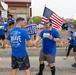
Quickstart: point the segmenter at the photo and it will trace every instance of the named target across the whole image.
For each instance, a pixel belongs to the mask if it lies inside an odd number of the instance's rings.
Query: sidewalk
[[[69,56],[67,60],[63,60],[63,56],[56,56],[56,64],[55,62],[56,68],[56,75],[76,75],[76,68],[71,67],[71,64],[74,63],[74,59],[73,56]],[[11,75],[11,58],[9,57],[1,57],[0,64],[0,75]],[[30,67],[31,71],[31,75],[35,75],[38,71],[39,60],[38,62],[39,57],[37,56],[30,56],[30,60],[31,68]],[[45,67],[44,72],[44,74],[42,75],[51,75],[51,73],[49,67]],[[24,72],[18,70],[17,75],[25,75]],[[47,62],[45,62],[45,65],[47,65]]]
[[[29,56],[39,56],[41,49],[42,48],[27,48],[27,53],[28,51]],[[11,48],[7,48],[3,49],[0,49],[0,57],[7,57],[11,56]],[[55,55],[60,56],[65,56],[67,51],[67,50],[64,49],[66,48],[57,48],[57,54]],[[71,50],[70,55],[71,56],[73,56],[73,50]]]

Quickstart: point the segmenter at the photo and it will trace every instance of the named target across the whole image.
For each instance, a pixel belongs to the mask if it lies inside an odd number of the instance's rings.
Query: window
[[[26,15],[24,14],[17,14],[17,17],[21,17],[25,19],[26,22]]]

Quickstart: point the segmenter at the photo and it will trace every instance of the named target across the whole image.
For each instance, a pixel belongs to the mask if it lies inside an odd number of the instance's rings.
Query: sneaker
[[[44,75],[39,73],[38,73],[35,75]]]
[[[65,60],[68,58],[64,57],[62,58]]]
[[[76,63],[70,65],[73,67],[76,67]]]

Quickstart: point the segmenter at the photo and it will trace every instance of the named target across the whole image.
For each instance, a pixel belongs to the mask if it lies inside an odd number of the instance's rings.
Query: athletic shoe
[[[64,57],[62,58],[65,60],[68,58]]]
[[[35,75],[44,75],[39,73],[38,73]]]
[[[76,63],[70,65],[73,67],[76,67]]]

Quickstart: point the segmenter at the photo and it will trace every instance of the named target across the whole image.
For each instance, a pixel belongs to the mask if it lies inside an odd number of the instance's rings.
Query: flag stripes
[[[63,19],[60,17],[55,13],[51,10],[49,8],[45,7],[44,9],[43,16],[41,22],[42,25],[44,25],[44,22],[48,19],[50,19],[52,22],[52,27],[55,29],[59,29],[63,24]]]
[[[41,24],[44,25],[44,22],[48,19],[46,17],[42,17]]]
[[[63,22],[62,18],[60,18],[57,14],[53,13],[50,17],[51,21],[52,21],[52,25],[54,26],[51,26],[55,29],[59,29],[63,24]]]

